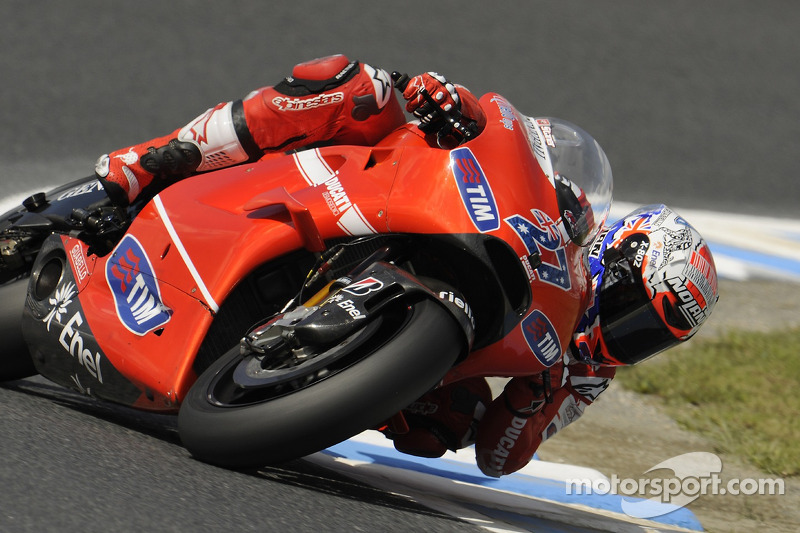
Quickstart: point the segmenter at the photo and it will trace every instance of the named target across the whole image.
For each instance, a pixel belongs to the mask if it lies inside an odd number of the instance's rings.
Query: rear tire
[[[0,285],[0,338],[4,344],[0,350],[0,382],[15,380],[31,376],[38,373],[34,365],[22,333],[22,318],[28,284],[28,278],[13,281]]]
[[[367,429],[375,427],[434,387],[454,364],[466,344],[464,335],[454,318],[437,302],[425,300],[394,311],[395,316],[381,316],[382,324],[379,328],[363,328],[363,334],[374,337],[353,343],[352,356],[345,367],[288,393],[282,391],[274,397],[258,397],[264,392],[245,393],[233,383],[233,370],[244,358],[237,347],[226,353],[201,375],[186,397],[179,413],[179,432],[184,445],[197,459],[227,467],[257,467],[298,458],[324,449]]]

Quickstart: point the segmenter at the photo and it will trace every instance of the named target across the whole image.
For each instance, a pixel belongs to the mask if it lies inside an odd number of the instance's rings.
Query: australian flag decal
[[[118,317],[124,326],[133,333],[142,336],[168,322],[171,317],[171,310],[162,304],[160,290],[151,264],[139,241],[131,235],[126,235],[118,245],[108,262],[105,269],[106,279],[114,298]]]
[[[497,230],[500,226],[500,219],[498,209],[487,178],[484,174],[476,158],[469,148],[464,147],[450,151],[451,167],[465,208],[476,228],[482,233]]]

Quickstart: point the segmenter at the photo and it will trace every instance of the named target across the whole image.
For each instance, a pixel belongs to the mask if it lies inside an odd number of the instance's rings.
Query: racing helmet
[[[650,205],[635,210],[600,233],[588,252],[590,270],[595,284],[595,309],[598,320],[593,321],[595,329],[599,323],[599,337],[590,357],[592,363],[613,366],[636,364],[691,337],[708,318],[718,299],[718,289],[716,269],[710,249],[696,229],[666,205]]]

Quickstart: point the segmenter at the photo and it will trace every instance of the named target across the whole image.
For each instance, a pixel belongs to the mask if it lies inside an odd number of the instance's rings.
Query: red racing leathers
[[[118,204],[125,205],[177,179],[257,159],[268,153],[299,149],[322,143],[373,145],[406,121],[387,72],[339,55],[319,59],[295,66],[291,75],[275,86],[258,89],[242,100],[220,103],[170,134],[102,156],[95,169],[110,197]],[[584,364],[563,365],[559,362],[544,376],[513,378],[494,402],[484,378],[472,378],[430,392],[403,412],[411,428],[403,434],[391,434],[398,449],[409,453],[433,457],[476,442],[477,463],[486,475],[497,476],[515,471],[528,463],[541,442],[575,419],[609,383],[614,369],[594,369]],[[423,125],[431,119],[414,88],[423,87],[445,106],[458,105],[465,117],[475,120],[480,131],[486,120],[476,98],[462,86],[454,86],[433,72],[413,78],[405,92],[406,110],[421,116]]]
[[[560,361],[549,370],[549,375],[530,377],[515,377],[508,382],[502,394],[490,404],[478,426],[476,442],[476,459],[479,467],[484,474],[494,477],[509,474],[523,467],[530,461],[540,444],[580,417],[588,405],[592,404],[599,394],[607,388],[615,373],[615,368],[593,366],[570,360],[569,355],[564,355],[565,364]]]
[[[110,196],[116,203],[124,205],[133,201],[155,180],[176,180],[198,173],[258,159],[266,153],[293,150],[323,143],[372,145],[405,122],[405,117],[396,97],[391,78],[386,71],[338,55],[315,60],[295,66],[291,75],[274,86],[261,88],[251,93],[243,100],[221,103],[205,112],[185,126],[167,135],[101,156],[95,169]],[[459,88],[461,92],[461,109],[466,116],[482,120],[482,113],[475,97],[465,89]]]

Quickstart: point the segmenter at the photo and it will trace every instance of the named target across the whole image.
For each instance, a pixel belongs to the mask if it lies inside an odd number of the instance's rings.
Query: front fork
[[[304,309],[300,312],[305,316],[320,314],[323,318],[328,312],[329,324],[336,323],[337,336],[349,334],[352,330],[363,326],[358,321],[367,321],[378,314],[379,310],[392,301],[404,296],[412,300],[422,296],[438,301],[451,314],[461,327],[465,337],[465,345],[460,361],[469,353],[474,339],[474,320],[469,305],[460,293],[453,288],[437,280],[425,278],[421,280],[392,264],[381,261],[370,263],[366,261],[352,272],[358,273],[332,281],[296,309]],[[399,435],[407,433],[410,429],[403,412],[399,411],[375,429],[387,435]],[[333,318],[333,314],[347,318],[348,313],[352,319],[347,321],[345,328]],[[388,250],[382,249],[368,259],[387,258]],[[297,334],[294,330],[292,334],[297,339]]]
[[[421,280],[393,264],[381,260],[353,270],[354,274],[334,280],[306,301],[264,325],[256,328],[247,334],[241,341],[242,353],[264,353],[281,343],[288,343],[291,348],[299,354],[307,348],[322,350],[341,342],[375,320],[390,306],[402,305],[410,307],[413,303],[426,299],[434,300],[447,310],[459,325],[464,335],[461,360],[470,352],[475,335],[473,320],[469,306],[454,289],[435,280]]]

